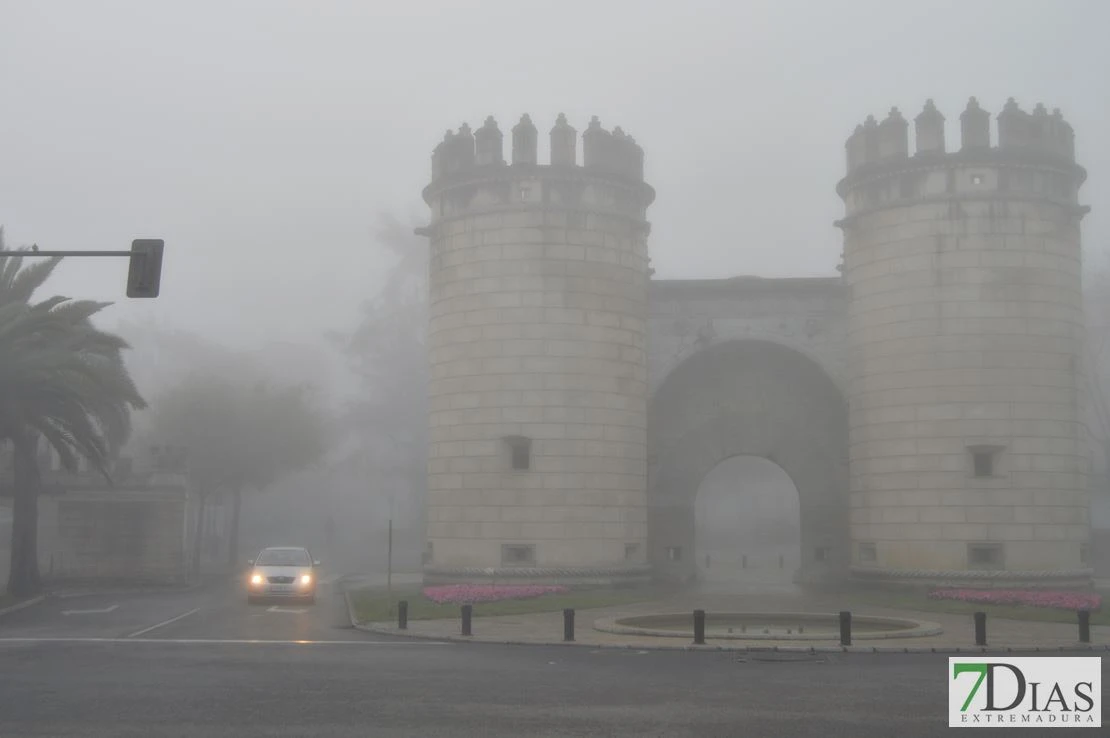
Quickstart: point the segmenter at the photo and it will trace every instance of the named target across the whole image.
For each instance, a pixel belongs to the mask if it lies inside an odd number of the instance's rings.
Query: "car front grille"
[[[294,582],[296,578],[289,576],[271,576],[267,578],[270,584],[290,584]]]

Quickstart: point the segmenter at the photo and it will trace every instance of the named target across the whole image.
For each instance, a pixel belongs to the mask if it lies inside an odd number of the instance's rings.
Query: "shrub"
[[[1098,594],[1057,591],[1027,590],[986,590],[964,589],[938,589],[930,592],[928,598],[936,600],[950,600],[973,603],[1000,605],[1012,605],[1069,610],[1083,610],[1098,611],[1101,607],[1101,598]]]

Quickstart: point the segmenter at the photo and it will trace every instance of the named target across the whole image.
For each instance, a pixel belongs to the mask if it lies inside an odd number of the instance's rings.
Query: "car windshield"
[[[256,565],[263,566],[311,566],[311,560],[307,552],[302,549],[267,549],[260,554],[256,561]]]

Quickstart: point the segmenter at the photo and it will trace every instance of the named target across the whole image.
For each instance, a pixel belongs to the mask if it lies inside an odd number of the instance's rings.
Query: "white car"
[[[263,599],[274,598],[287,598],[305,600],[311,604],[315,604],[316,586],[316,568],[320,566],[320,562],[313,559],[307,548],[295,547],[270,547],[262,550],[257,557],[248,562],[251,568],[248,578],[248,603],[252,604]]]

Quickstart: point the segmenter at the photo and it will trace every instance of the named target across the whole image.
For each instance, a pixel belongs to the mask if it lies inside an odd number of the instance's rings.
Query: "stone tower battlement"
[[[897,107],[893,107],[881,123],[871,115],[846,139],[847,175],[838,185],[837,192],[844,198],[848,217],[870,210],[897,205],[897,201],[992,195],[1008,199],[1036,198],[1077,206],[1077,191],[1086,178],[1086,171],[1075,163],[1074,131],[1057,108],[1050,115],[1043,104],[1038,103],[1032,113],[1024,112],[1012,97],[997,116],[997,145],[993,145],[991,116],[973,96],[960,116],[960,148],[949,152],[946,147],[945,118],[930,99],[914,120],[915,152],[910,155],[909,123]]]
[[[611,131],[605,130],[595,115],[583,133],[583,163],[578,165],[577,132],[568,122],[565,115],[560,113],[550,133],[550,163],[541,165],[538,154],[538,132],[529,115],[525,113],[511,131],[511,161],[507,162],[504,155],[504,136],[492,115],[475,132],[465,123],[456,131],[448,131],[432,153],[432,182],[424,189],[423,198],[431,206],[433,219],[447,219],[465,213],[540,205],[549,208],[595,211],[643,220],[656,192],[644,182],[644,153],[642,148],[618,126]]]

